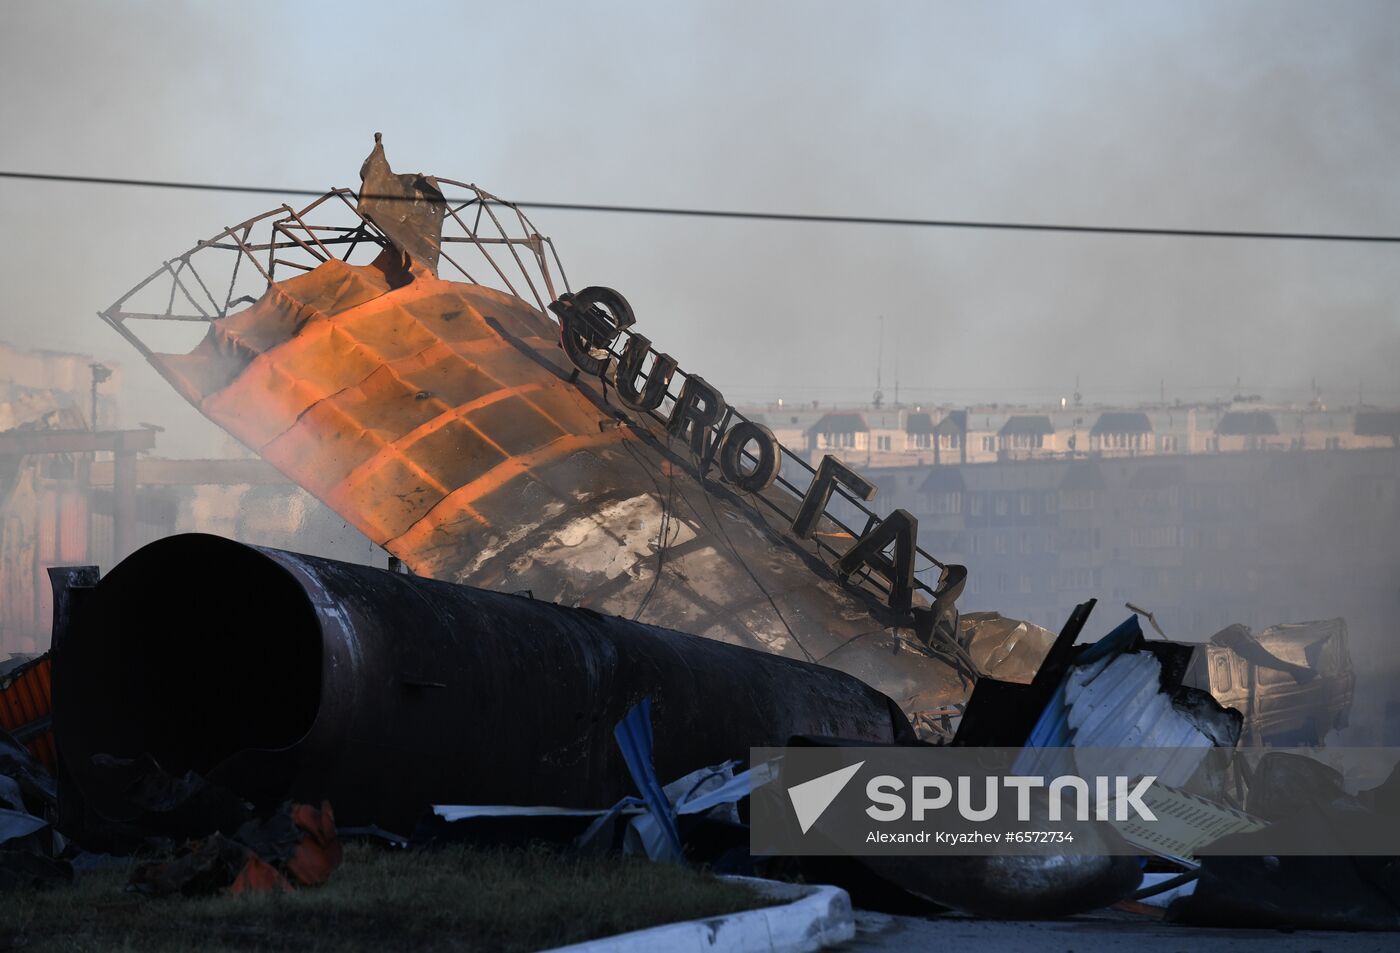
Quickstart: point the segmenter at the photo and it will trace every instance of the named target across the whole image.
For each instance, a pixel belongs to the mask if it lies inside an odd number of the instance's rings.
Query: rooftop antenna
[[[1073,396],[1074,403],[1076,408],[1080,406],[1082,401],[1082,395],[1080,391],[1080,379],[1077,373],[1075,381],[1075,386]]]
[[[896,331],[896,349],[894,361],[894,368],[895,376],[894,380],[895,388],[895,408],[898,409],[902,406],[900,401],[899,362],[898,329]]]
[[[883,403],[882,380],[883,346],[883,333],[884,325],[883,314],[877,318],[879,324],[877,358],[877,382],[872,404],[875,409],[880,409]]]
[[[89,365],[91,373],[91,395],[90,428],[94,431],[98,430],[98,386],[111,378],[112,374],[111,369],[100,363],[93,362]]]

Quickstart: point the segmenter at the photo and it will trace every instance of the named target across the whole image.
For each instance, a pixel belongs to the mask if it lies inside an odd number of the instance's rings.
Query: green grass
[[[252,951],[501,951],[532,951],[681,920],[709,917],[772,904],[747,888],[696,870],[623,857],[579,857],[544,850],[484,850],[453,848],[429,852],[391,852],[354,844],[327,885],[286,895],[151,899],[124,891],[127,870],[112,869],[80,875],[74,886],[0,896],[0,950],[51,951],[141,951],[145,953]]]

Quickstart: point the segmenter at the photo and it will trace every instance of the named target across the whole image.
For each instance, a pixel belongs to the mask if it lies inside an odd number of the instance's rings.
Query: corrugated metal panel
[[[1071,668],[1046,707],[1027,742],[1029,748],[1143,748],[1170,749],[1178,752],[1162,763],[1159,776],[1165,784],[1179,786],[1186,783],[1214,742],[1173,705],[1169,695],[1161,691],[1161,662],[1149,651],[1123,651],[1133,633],[1140,633],[1135,624],[1131,629],[1122,627],[1080,656],[1090,661]],[[1017,771],[1048,770],[1053,755],[1041,756],[1029,751],[1017,762]]]
[[[37,489],[38,503],[37,536],[38,541],[37,558],[41,564],[52,564],[58,561],[59,494],[57,488],[46,481],[41,481]]]
[[[58,562],[64,564],[78,564],[88,560],[89,516],[87,497],[83,491],[70,487],[61,491],[59,515]]]
[[[53,733],[47,723],[52,711],[51,684],[51,658],[46,654],[15,670],[0,681],[0,727],[14,735],[27,727],[42,722],[42,730],[26,740],[26,744],[32,754],[50,770],[54,769],[56,761]]]

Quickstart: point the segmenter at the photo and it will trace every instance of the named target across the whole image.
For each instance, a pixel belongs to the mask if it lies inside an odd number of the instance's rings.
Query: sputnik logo
[[[803,835],[809,831],[862,766],[866,762],[862,761],[788,788],[788,792]]]

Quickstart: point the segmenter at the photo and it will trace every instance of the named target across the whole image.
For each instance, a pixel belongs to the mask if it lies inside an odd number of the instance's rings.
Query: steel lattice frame
[[[355,253],[372,257],[391,243],[381,231],[355,208],[360,196],[354,190],[338,187],[298,210],[285,204],[230,227],[170,260],[98,315],[148,358],[155,352],[128,322],[211,322],[256,299],[256,295],[240,292],[240,276],[246,283],[251,274],[265,283],[258,293],[278,280],[278,271],[306,272],[333,258],[348,262]],[[440,178],[439,184],[467,190],[470,196],[447,196],[440,270],[443,277],[496,288],[533,303],[542,313],[561,293],[571,290],[552,240],[540,234],[521,209],[471,184]],[[162,310],[134,308],[133,302],[152,297],[159,287]],[[351,223],[335,223],[333,216],[347,217]]]

